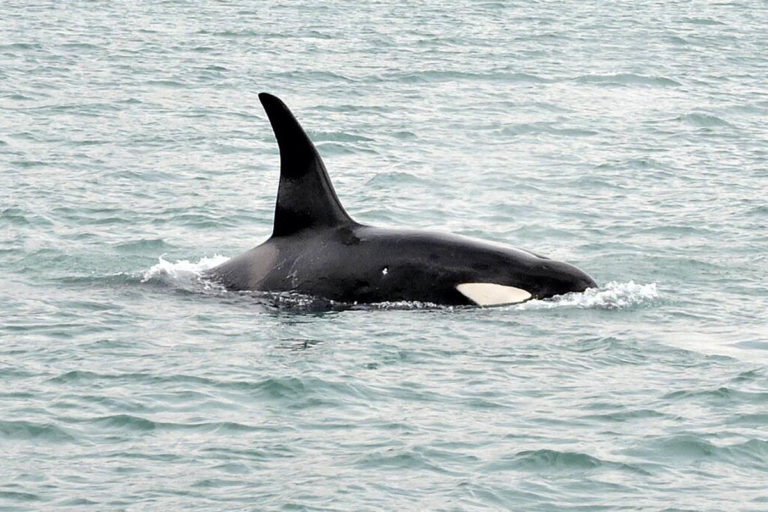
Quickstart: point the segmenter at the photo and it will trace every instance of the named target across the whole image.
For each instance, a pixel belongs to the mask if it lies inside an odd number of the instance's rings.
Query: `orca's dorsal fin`
[[[314,145],[285,104],[278,98],[267,93],[260,93],[259,98],[268,116],[278,143],[281,161],[280,178],[274,220],[273,236],[277,237],[290,235],[308,228],[331,227],[354,223],[342,206],[334,190],[322,160]]]

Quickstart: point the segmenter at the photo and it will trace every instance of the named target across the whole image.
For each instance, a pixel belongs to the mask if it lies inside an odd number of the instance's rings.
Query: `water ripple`
[[[262,7],[245,1],[132,3],[129,20],[121,3],[4,2],[0,19],[0,404],[0,510],[123,509],[244,510],[766,510],[768,341],[765,325],[767,128],[765,8],[760,2],[668,3],[443,2],[273,3]],[[289,294],[229,293],[204,279],[205,270],[258,243],[271,233],[279,164],[277,146],[257,96],[263,90],[283,96],[317,143],[345,208],[363,222],[461,233],[531,249],[579,265],[603,285],[585,293],[497,308],[447,308],[411,302],[356,306]]]

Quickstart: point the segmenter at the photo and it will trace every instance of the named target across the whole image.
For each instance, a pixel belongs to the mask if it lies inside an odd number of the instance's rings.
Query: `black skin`
[[[469,305],[474,304],[455,288],[461,283],[484,282],[512,286],[526,290],[537,300],[572,292],[581,292],[588,288],[597,286],[593,279],[576,267],[519,250],[454,235],[414,231],[402,231],[355,225],[317,230],[311,230],[288,237],[275,237],[212,270],[211,275],[228,289],[237,290],[291,291],[347,303],[372,303],[398,301],[416,301],[447,305]]]
[[[259,96],[271,123],[280,149],[281,162],[280,177],[272,237],[262,244],[207,272],[207,276],[218,281],[230,290],[248,290],[274,292],[294,292],[346,303],[372,303],[402,301],[416,301],[447,305],[469,305],[473,303],[456,289],[457,285],[464,283],[490,283],[524,289],[536,300],[572,292],[580,292],[597,285],[588,275],[575,267],[524,251],[454,235],[415,231],[383,229],[361,225],[350,218],[335,193],[320,155],[296,119],[281,100],[262,92]]]

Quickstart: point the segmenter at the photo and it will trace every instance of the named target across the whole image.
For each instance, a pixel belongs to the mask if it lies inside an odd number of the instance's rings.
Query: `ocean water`
[[[768,511],[768,204],[768,7],[765,2],[360,2],[2,1],[0,13],[0,510],[536,510]],[[359,222],[461,233],[518,246],[576,264],[602,285],[583,295],[497,308],[443,308],[411,303],[328,310],[302,298],[228,293],[202,280],[199,273],[269,237],[279,166],[276,143],[256,94],[270,91],[288,102],[319,147],[344,206]]]

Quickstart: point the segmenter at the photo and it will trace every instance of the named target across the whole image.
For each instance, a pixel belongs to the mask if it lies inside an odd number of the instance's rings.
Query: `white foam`
[[[154,265],[149,269],[143,272],[141,283],[157,280],[171,284],[184,287],[195,284],[199,284],[202,272],[206,270],[214,267],[230,259],[218,254],[211,257],[202,257],[198,262],[192,262],[188,260],[181,260],[174,262],[166,261],[163,254],[158,259],[158,263]]]
[[[658,298],[659,294],[656,283],[644,284],[638,284],[633,281],[627,282],[610,282],[602,287],[589,289],[582,293],[573,293],[546,300],[534,300],[515,306],[516,309],[524,310],[537,309],[548,309],[562,307],[568,307],[602,309],[621,309],[650,302]]]

